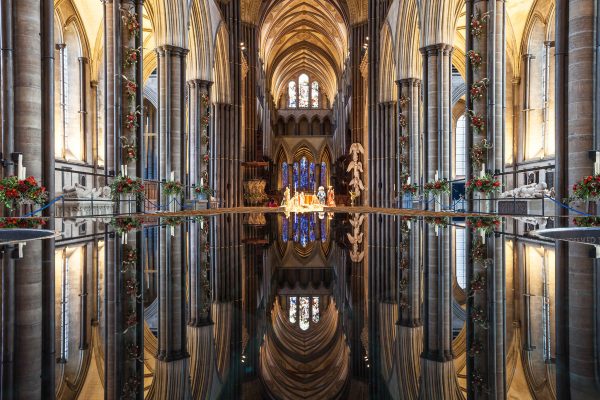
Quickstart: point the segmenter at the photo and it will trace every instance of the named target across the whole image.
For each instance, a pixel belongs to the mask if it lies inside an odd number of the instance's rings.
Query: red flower
[[[500,186],[500,182],[499,181],[495,181],[493,184],[494,187],[498,187]]]
[[[13,189],[10,189],[6,191],[6,197],[9,198],[18,198],[19,196],[19,194],[17,190]]]
[[[31,185],[36,187],[37,183],[34,177],[32,176],[28,176],[30,177],[27,177],[25,181]]]
[[[482,185],[482,184],[481,180],[477,180],[476,182],[476,186],[479,187],[483,186]]]

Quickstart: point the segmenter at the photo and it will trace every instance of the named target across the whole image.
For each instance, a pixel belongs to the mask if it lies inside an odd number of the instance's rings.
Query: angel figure
[[[352,220],[351,218],[350,223],[353,228],[352,236],[350,233],[347,233],[347,237],[349,241],[352,246],[352,250],[350,252],[350,257],[353,262],[361,262],[364,257],[364,251],[359,251],[359,246],[363,240],[364,233],[360,232],[361,230],[364,219],[364,215],[360,214],[354,214]]]
[[[349,185],[353,187],[354,191],[357,195],[360,195],[360,191],[365,189],[363,183],[361,179],[361,173],[363,173],[363,168],[362,163],[359,159],[360,154],[364,154],[364,150],[363,146],[359,143],[353,143],[350,147],[350,154],[352,158],[347,168],[347,172],[353,171],[353,177],[349,184]]]

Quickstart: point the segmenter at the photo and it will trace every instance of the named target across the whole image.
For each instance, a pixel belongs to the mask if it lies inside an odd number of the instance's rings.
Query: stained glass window
[[[296,82],[294,81],[290,81],[288,85],[288,94],[289,100],[288,104],[289,108],[296,108],[297,106],[297,95]]]
[[[298,107],[303,108],[309,108],[309,77],[305,74],[301,74],[298,80],[299,92]]]
[[[324,218],[320,220],[320,228],[321,238],[321,242],[325,243],[327,240],[326,222],[325,218]]]
[[[293,176],[294,190],[296,191],[298,187],[299,181],[299,166],[298,162],[295,162],[293,165]]]
[[[317,81],[313,81],[311,85],[311,90],[312,88],[311,95],[311,107],[314,108],[319,108],[319,84]]]
[[[327,166],[325,162],[322,162],[321,164],[320,179],[320,185],[326,188],[327,186],[326,178],[327,174]]]
[[[300,239],[300,243],[302,247],[306,247],[308,244],[310,239],[309,232],[309,222],[307,216],[308,215],[301,215],[300,218],[300,234],[299,232]]]
[[[315,323],[319,322],[320,315],[319,314],[319,299],[318,297],[314,297],[313,299],[312,297],[312,321]]]
[[[309,190],[315,190],[315,165],[314,163],[310,163],[309,170]]]
[[[289,224],[288,223],[288,219],[285,217],[283,217],[282,224],[282,239],[284,243],[287,243],[288,239],[288,228]]]
[[[297,298],[295,297],[290,297],[289,310],[289,322],[293,324],[297,323],[296,322],[297,306]]]
[[[309,180],[308,161],[305,156],[300,161],[300,184],[298,185],[301,190],[303,190],[310,189],[309,184]]]
[[[309,320],[309,306],[310,298],[308,297],[300,297],[300,306],[299,323],[300,329],[305,330],[309,328],[310,321]]]
[[[289,184],[288,179],[289,181],[288,170],[288,166],[287,162],[283,162],[282,165],[282,187],[284,188],[288,187]]]

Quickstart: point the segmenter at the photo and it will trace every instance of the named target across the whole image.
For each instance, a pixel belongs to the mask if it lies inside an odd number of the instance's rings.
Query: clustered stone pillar
[[[15,152],[23,154],[23,163],[29,175],[48,185],[48,196],[54,198],[54,178],[53,61],[53,3],[46,0],[32,0],[18,1],[10,0],[1,2],[0,9],[2,35],[1,52],[2,60],[0,64],[2,79],[0,83],[2,117],[1,121],[2,153],[4,160],[10,163],[16,161],[12,156]],[[21,256],[17,248],[12,246],[6,247],[2,255],[2,310],[3,317],[2,326],[2,374],[0,382],[2,397],[18,399],[41,398],[54,391],[54,248],[39,242],[31,242]],[[13,164],[4,166],[3,176],[15,175],[16,170]],[[52,150],[43,148],[52,144]]]
[[[460,398],[461,394],[457,384],[453,361],[452,342],[452,292],[451,265],[449,261],[452,257],[450,245],[451,239],[451,230],[445,224],[427,223],[424,230],[424,301],[423,310],[424,314],[423,351],[421,358],[421,375],[420,398]],[[451,67],[452,46],[445,44],[433,44],[421,49],[423,56],[424,77],[423,82],[424,110],[424,121],[423,170],[427,181],[450,179],[451,154],[451,116],[450,112],[451,98]],[[434,199],[446,205],[449,200],[445,194]],[[434,204],[426,204],[424,208],[433,208]]]
[[[242,72],[240,42],[242,37],[241,28],[241,0],[231,0],[231,1],[219,3],[223,17],[229,32],[229,64],[231,92],[231,104],[217,102],[214,106],[214,153],[212,162],[216,165],[213,167],[216,196],[220,201],[222,206],[231,207],[237,207],[243,204],[243,197],[241,164],[243,135],[242,128]]]
[[[598,102],[598,93],[594,93],[594,81],[598,79],[598,68],[594,59],[596,42],[594,36],[597,30],[598,8],[594,0],[556,0],[556,144],[557,153],[556,170],[556,199],[569,197],[569,189],[577,182],[594,172],[593,157],[589,155],[590,150],[599,151],[598,127],[594,125],[594,101]],[[594,259],[588,246],[574,243],[556,243],[556,318],[557,398],[589,399],[598,397],[599,393],[595,372],[598,362],[594,348],[594,337],[599,334],[593,325],[598,313],[597,278],[598,260]],[[558,218],[558,225],[569,225],[569,218]],[[566,212],[557,207],[557,214],[565,216]]]
[[[161,240],[161,257],[158,276],[159,281],[158,304],[159,310],[158,314],[159,328],[158,353],[156,359],[155,390],[157,398],[186,398],[190,397],[189,366],[189,355],[187,351],[186,332],[186,307],[185,240],[187,223],[174,227],[162,227],[160,232]],[[187,49],[166,44],[157,48],[158,59],[159,121],[159,144],[160,176],[161,180],[171,180],[172,174],[175,181],[185,182],[186,169],[185,104],[185,77]],[[164,205],[166,200],[165,196],[161,196]],[[173,236],[171,230],[177,230]]]

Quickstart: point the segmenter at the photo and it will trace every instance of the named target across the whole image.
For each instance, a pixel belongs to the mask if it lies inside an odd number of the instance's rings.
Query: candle
[[[485,165],[486,164],[482,163],[482,167],[480,173],[480,177],[483,177],[485,174]]]
[[[411,178],[409,175],[407,179],[407,184],[410,185],[411,183]]]
[[[171,171],[170,178],[171,181],[174,181],[175,180],[175,176],[174,171]]]
[[[121,175],[123,176],[127,175],[125,173],[124,165],[121,165],[120,169],[121,171]]]
[[[200,226],[202,230],[204,226],[204,221],[202,218],[200,221]]]
[[[436,170],[435,173],[434,180],[436,180],[437,182],[438,178],[438,170]]]
[[[200,182],[200,186],[203,187],[204,185],[203,177],[202,177]]]
[[[23,169],[23,156],[24,155],[20,154],[18,156],[18,161],[17,176],[19,180],[25,179],[25,175]]]

